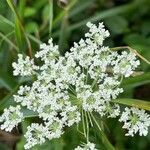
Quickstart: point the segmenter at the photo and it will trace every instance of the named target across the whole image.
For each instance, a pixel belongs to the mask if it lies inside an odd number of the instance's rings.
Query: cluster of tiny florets
[[[35,71],[39,69],[39,67],[34,64],[34,60],[32,58],[31,60],[29,56],[27,56],[26,55],[25,60],[22,54],[18,54],[18,63],[14,62],[13,61],[12,65],[14,69],[13,73],[15,77],[16,76],[18,75],[25,76],[29,76],[33,74],[34,74]]]
[[[87,143],[82,145],[75,148],[74,150],[97,150],[94,143],[89,142]]]
[[[4,113],[0,116],[0,123],[3,123],[0,125],[0,129],[2,130],[6,129],[5,130],[10,132],[13,128],[17,126],[19,122],[20,123],[22,120],[23,122],[23,113],[21,112],[21,108],[18,104],[16,107],[10,106],[7,110],[7,108],[4,109]]]
[[[132,107],[131,109],[127,108],[125,108],[125,110],[122,114],[119,120],[120,122],[124,122],[123,128],[127,129],[128,131],[129,132],[125,134],[128,136],[134,136],[138,131],[140,136],[144,135],[145,137],[148,133],[148,128],[150,125],[150,114],[149,116],[146,112],[145,114],[145,110],[140,110],[136,108]]]
[[[16,107],[11,107],[8,109],[4,110],[4,114],[0,118],[0,122],[2,122],[1,129],[5,129],[7,131],[11,131],[17,124],[21,122],[23,118],[23,114],[20,110],[20,106],[28,109],[35,112],[41,120],[41,124],[33,123],[28,127],[25,136],[27,142],[24,147],[28,149],[37,144],[42,144],[47,139],[59,138],[64,132],[64,127],[79,123],[81,119],[81,111],[90,112],[90,113],[95,112],[99,113],[102,118],[104,116],[114,118],[121,114],[120,108],[118,104],[114,104],[110,101],[117,98],[117,96],[124,91],[120,86],[123,77],[129,77],[140,63],[133,52],[128,53],[124,51],[120,54],[113,51],[108,47],[102,46],[105,38],[109,37],[109,32],[104,27],[103,23],[99,23],[98,27],[91,23],[86,23],[89,28],[89,32],[85,34],[85,40],[81,39],[78,43],[74,43],[74,45],[70,50],[70,52],[66,52],[64,56],[61,56],[58,50],[58,46],[53,44],[52,39],[48,40],[48,44],[40,44],[40,51],[35,54],[35,58],[41,60],[41,66],[35,65],[34,59],[31,59],[20,54],[18,56],[18,62],[13,63],[14,72],[14,76],[18,75],[23,76],[34,76],[35,79],[31,85],[20,86],[18,93],[14,97],[14,101],[21,105]],[[146,135],[150,124],[149,119],[144,119],[144,117],[149,118],[149,115],[142,110],[125,108],[125,112],[123,112],[119,121],[124,122],[123,128],[130,130],[127,135],[131,135],[131,136],[139,131],[140,135]],[[87,143],[83,148],[79,146],[75,150],[83,149],[96,150],[95,145],[91,143]]]

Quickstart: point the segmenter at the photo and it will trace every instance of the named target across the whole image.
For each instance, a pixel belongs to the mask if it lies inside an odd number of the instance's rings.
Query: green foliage
[[[122,46],[127,45],[137,50],[141,55],[150,60],[150,54],[149,50],[150,46],[150,19],[149,21],[150,13],[150,0],[131,0],[133,1],[125,0],[124,2],[120,1],[110,0],[106,1],[102,0],[69,0],[66,7],[60,7],[56,0],[38,0],[30,1],[20,0],[15,3],[17,1],[9,0],[1,0],[0,5],[0,112],[2,112],[5,107],[9,107],[11,105],[16,105],[12,100],[12,96],[17,90],[20,84],[21,84],[20,79],[12,76],[12,62],[16,60],[18,53],[23,53],[32,56],[39,48],[39,44],[48,40],[49,37],[53,37],[55,42],[59,43],[60,51],[62,55],[66,52],[69,46],[73,44],[73,41],[78,41],[86,31],[85,27],[83,27],[88,21],[97,22],[103,21],[112,34],[112,37],[106,41],[107,45],[114,47],[122,45]],[[149,148],[150,134],[144,138],[140,137],[130,138],[124,137],[123,131],[121,130],[119,125],[113,120],[104,125],[100,122],[94,122],[104,129],[104,132],[97,129],[89,129],[92,135],[91,140],[95,141],[99,149],[120,149],[145,150]],[[139,67],[140,74],[131,78],[124,79],[121,86],[125,88],[125,92],[116,100],[113,102],[122,104],[122,107],[127,106],[134,106],[148,110],[150,110],[150,105],[149,98],[147,101],[135,99],[136,87],[143,87],[150,84],[150,66],[141,60],[141,67]],[[72,127],[64,134],[62,138],[46,142],[44,145],[34,147],[33,150],[42,150],[40,149],[49,150],[69,150],[78,145],[81,140],[85,142],[83,135],[76,131],[76,127]],[[26,114],[26,118],[22,124],[20,129],[21,133],[20,139],[17,143],[16,150],[23,150],[24,140],[23,135],[26,127],[31,121],[36,114],[25,109],[22,111]],[[2,142],[0,144],[0,149],[7,150],[12,149]],[[26,80],[30,83],[30,78]],[[135,142],[136,140],[136,144],[131,144]]]

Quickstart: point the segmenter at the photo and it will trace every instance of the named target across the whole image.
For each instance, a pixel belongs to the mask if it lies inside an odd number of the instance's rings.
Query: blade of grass
[[[122,81],[121,86],[126,87],[126,86],[130,86],[134,87],[142,85],[148,83],[150,83],[150,71],[149,73],[145,73],[141,75],[133,77],[128,78],[123,80],[123,83]]]
[[[6,18],[1,15],[0,16],[0,20],[4,21],[6,23],[11,26],[15,29],[15,24]],[[32,35],[28,33],[26,33],[28,37],[29,38],[38,44],[41,44],[41,41]],[[9,44],[13,47],[11,44],[14,44],[10,41],[9,40]],[[18,50],[19,52],[19,49],[20,48],[16,47]],[[5,40],[4,36],[3,39]],[[6,34],[5,36],[7,37]],[[16,46],[15,44],[14,46]],[[14,31],[13,30],[13,32],[14,32]],[[8,42],[8,41],[7,40],[7,42]],[[10,42],[11,42],[11,43],[10,44]]]
[[[13,23],[6,18],[0,15],[0,32],[4,33],[2,34],[7,34],[13,31],[14,29],[14,27]]]
[[[22,0],[19,0],[18,3],[18,11],[21,18],[24,16],[25,7],[26,5],[26,1]]]
[[[28,37],[32,40],[38,44],[39,44],[43,43],[37,38],[30,34],[27,34]]]
[[[28,46],[29,54],[30,58],[32,55],[32,50],[30,41],[27,36],[25,32],[24,28],[22,24],[21,19],[17,11],[17,9],[12,1],[13,0],[6,0],[8,4],[15,16],[16,21],[17,21],[18,28],[19,30],[19,27],[22,32],[26,40]]]
[[[51,36],[52,29],[53,21],[53,0],[49,0],[50,9],[49,7],[50,10],[49,13],[49,36]]]
[[[15,18],[15,35],[17,42],[17,44],[21,53],[24,51],[25,47],[24,41],[25,39],[22,33],[20,25],[17,18]]]
[[[0,17],[1,22],[3,22],[7,24],[12,27],[14,27],[14,23],[9,20],[3,16],[1,14]]]
[[[150,111],[150,102],[142,100],[132,99],[125,98],[121,99],[116,99],[110,102],[117,103],[129,106],[134,107],[140,108],[143,109]]]
[[[19,48],[12,42],[10,42],[12,41],[8,39],[7,35],[5,35],[0,32],[0,36],[3,38],[1,39],[5,41],[10,45],[18,52],[19,52]]]

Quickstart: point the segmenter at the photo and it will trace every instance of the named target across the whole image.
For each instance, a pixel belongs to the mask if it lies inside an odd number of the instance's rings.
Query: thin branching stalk
[[[100,132],[103,142],[105,146],[108,150],[115,150],[115,149],[112,144],[111,144],[102,130],[97,121],[92,113],[90,113],[91,116],[93,120],[97,126]]]
[[[127,49],[131,51],[136,54],[136,55],[148,64],[150,65],[150,61],[149,61],[140,54],[134,49],[128,46],[121,46],[119,47],[115,47],[110,49],[115,51],[119,50],[124,49]]]

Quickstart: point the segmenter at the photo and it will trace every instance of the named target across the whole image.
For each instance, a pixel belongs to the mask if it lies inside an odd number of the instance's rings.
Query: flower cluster
[[[4,130],[5,128],[5,130],[10,132],[13,128],[17,126],[19,122],[20,123],[22,120],[23,122],[23,113],[21,112],[21,108],[18,104],[16,107],[11,106],[7,109],[8,108],[4,109],[4,113],[3,113],[1,117],[0,115],[0,123],[4,123],[1,125],[0,124],[0,129]]]
[[[99,23],[98,27],[91,23],[86,23],[89,28],[89,32],[85,34],[85,40],[81,39],[78,43],[74,43],[74,45],[70,50],[70,52],[66,52],[64,56],[61,56],[58,50],[58,46],[53,44],[52,39],[48,40],[48,44],[41,44],[40,47],[41,50],[35,54],[35,58],[40,60],[42,65],[40,66],[35,65],[34,59],[31,59],[20,54],[18,56],[18,63],[13,63],[14,75],[27,76],[36,76],[36,78],[31,85],[20,86],[17,95],[14,95],[14,101],[24,107],[37,113],[38,117],[42,119],[42,124],[33,123],[27,128],[27,132],[25,135],[27,142],[24,148],[28,149],[37,144],[42,144],[47,139],[59,138],[64,132],[64,127],[73,125],[74,124],[78,124],[81,119],[81,111],[90,112],[90,113],[95,112],[99,113],[101,117],[105,116],[114,118],[120,115],[121,111],[119,105],[112,103],[112,100],[117,98],[118,95],[124,91],[120,86],[123,77],[129,77],[140,63],[136,58],[135,54],[132,51],[128,53],[124,51],[120,54],[113,51],[108,47],[103,46],[104,39],[109,36],[109,32],[104,27],[103,23]],[[130,109],[128,108],[123,112],[119,121],[126,123],[123,127],[129,130],[129,135],[132,135],[139,130],[140,135],[146,135],[150,121],[139,116],[141,114],[149,119],[149,114],[145,114],[143,110]],[[17,108],[9,107],[11,108],[6,110],[0,119],[0,122],[5,123],[0,127],[9,131],[21,121],[23,117],[22,112],[18,113],[20,108],[21,107],[15,107]],[[87,143],[83,148],[77,146],[76,150],[83,149],[95,150],[95,145],[91,143]],[[129,115],[132,111],[133,115]],[[13,112],[11,116],[9,113]]]
[[[95,148],[95,144],[90,142],[86,143],[88,144],[83,144],[81,148],[81,146],[76,147],[74,150],[98,150]]]
[[[48,139],[50,140],[54,138],[58,138],[62,135],[63,131],[62,128],[63,130],[63,125],[61,120],[58,119],[60,118],[55,118],[54,120],[50,121],[51,120],[44,122],[44,124],[33,123],[29,126],[27,127],[27,131],[25,135],[26,141],[27,139],[27,142],[24,147],[26,148],[24,149],[28,149],[32,147],[37,144],[41,144],[45,142],[47,138]]]
[[[24,59],[22,54],[18,54],[18,63],[14,62],[13,61],[12,65],[14,69],[14,73],[13,71],[14,76],[21,75],[21,76],[25,76],[32,75],[34,72],[34,70],[38,70],[40,68],[34,64],[34,60],[32,59],[31,61],[29,56],[25,56],[27,57]]]
[[[125,110],[122,114],[119,120],[120,122],[124,122],[123,128],[127,129],[128,131],[129,132],[125,134],[128,136],[128,135],[133,136],[138,132],[141,137],[142,135],[146,136],[148,132],[148,128],[150,125],[150,117],[146,112],[145,114],[145,110],[140,110],[137,108],[132,107],[131,109],[127,108],[125,108]]]

